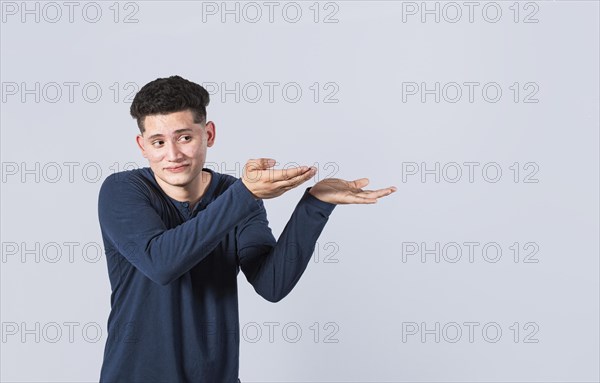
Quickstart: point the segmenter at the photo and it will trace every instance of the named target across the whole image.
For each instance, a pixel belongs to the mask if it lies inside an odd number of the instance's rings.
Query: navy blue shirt
[[[158,184],[151,169],[147,167],[113,174],[105,179],[99,192],[98,211],[111,287],[111,310],[108,320],[108,331],[100,382],[237,382],[239,369],[239,323],[237,289],[237,278],[240,269],[258,294],[272,302],[280,301],[293,289],[306,268],[314,249],[316,241],[336,205],[322,201],[305,191],[278,240],[272,234],[262,200],[256,200],[240,179],[204,168],[213,176],[202,198],[191,212],[188,202],[177,201],[165,194]]]

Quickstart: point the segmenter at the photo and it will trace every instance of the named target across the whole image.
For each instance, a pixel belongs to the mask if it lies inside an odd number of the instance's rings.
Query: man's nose
[[[165,145],[167,146],[167,150],[166,154],[167,160],[171,161],[175,161],[181,158],[182,154],[178,147],[176,142],[170,141]]]

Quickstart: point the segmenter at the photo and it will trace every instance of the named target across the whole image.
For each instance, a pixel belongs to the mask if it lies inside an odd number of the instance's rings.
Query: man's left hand
[[[362,190],[370,181],[366,178],[362,178],[352,181],[348,181],[336,178],[328,178],[320,181],[313,186],[308,192],[322,201],[337,204],[371,204],[376,203],[379,198],[389,195],[397,190],[396,186],[375,190]]]

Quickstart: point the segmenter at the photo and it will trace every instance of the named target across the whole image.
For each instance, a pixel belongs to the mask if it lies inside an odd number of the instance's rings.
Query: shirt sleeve
[[[238,256],[241,269],[256,292],[268,301],[277,302],[286,297],[299,280],[306,268],[314,250],[316,242],[331,214],[336,205],[318,199],[308,192],[312,188],[307,188],[288,221],[277,242],[269,228],[266,212],[263,203],[259,201],[261,208],[250,215],[240,227],[237,234],[238,248]]]
[[[158,284],[167,285],[187,272],[211,252],[226,235],[251,214],[260,210],[261,206],[239,179],[193,218],[169,230],[151,203],[151,194],[146,185],[123,174],[113,174],[104,181],[99,192],[98,213],[102,234],[117,251],[146,276]]]

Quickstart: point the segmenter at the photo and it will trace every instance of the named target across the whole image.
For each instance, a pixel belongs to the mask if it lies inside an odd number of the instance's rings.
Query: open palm
[[[322,201],[337,204],[371,204],[376,203],[379,198],[389,195],[397,190],[395,186],[376,190],[362,190],[370,181],[366,178],[362,178],[352,181],[348,181],[337,178],[328,178],[320,181],[313,186],[308,192]]]

